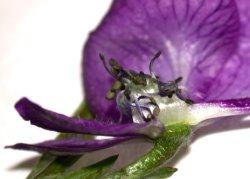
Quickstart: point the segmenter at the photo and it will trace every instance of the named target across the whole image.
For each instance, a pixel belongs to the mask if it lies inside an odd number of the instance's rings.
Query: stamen
[[[175,81],[169,81],[166,83],[159,81],[158,80],[158,84],[159,92],[160,96],[168,96],[170,98],[179,90],[178,85],[178,84],[182,79],[182,77],[178,77]]]
[[[112,58],[109,60],[109,64],[111,68],[108,68],[104,55],[100,53],[99,55],[100,59],[102,62],[106,70],[110,75],[116,79],[122,78],[123,77],[127,75],[128,75],[126,71],[124,70],[123,69],[117,62],[116,60]]]
[[[170,81],[166,83],[159,81],[158,82],[159,95],[163,97],[169,96],[167,97],[172,97],[172,96],[175,92],[176,86],[175,88],[175,83],[174,81]]]
[[[175,81],[175,83],[178,83],[182,81],[183,77],[178,77]]]
[[[112,67],[111,70],[112,74],[117,77],[118,74],[122,71],[122,67],[119,65],[115,59],[111,58],[109,61],[110,66]]]
[[[103,54],[99,53],[99,57],[103,64],[106,70],[109,74],[115,78],[117,77],[113,75],[113,74],[107,66],[105,58]]]
[[[131,77],[131,80],[135,83],[133,84],[140,85],[146,86],[147,84],[146,75],[142,72],[138,73],[140,74],[134,72]]]
[[[116,97],[116,92],[111,89],[111,90],[108,91],[106,95],[106,99],[110,100],[114,99],[115,95]]]
[[[186,98],[181,94],[181,89],[177,89],[176,94],[177,97],[182,100],[186,102],[186,103],[192,105],[190,104],[194,104],[194,101],[190,100],[192,99]]]
[[[122,88],[122,83],[121,82],[117,80],[118,81],[115,81],[112,85],[111,89],[116,90],[118,90]]]
[[[151,75],[151,77],[155,78],[155,76],[152,69],[154,61],[159,58],[159,57],[161,54],[160,50],[159,52],[156,53],[154,57],[150,60],[149,70]]]

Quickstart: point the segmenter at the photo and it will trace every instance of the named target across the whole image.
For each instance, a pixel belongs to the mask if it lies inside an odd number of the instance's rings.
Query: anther
[[[181,100],[180,96],[181,98],[180,89],[178,87],[178,83],[183,79],[182,77],[178,77],[177,79],[173,81],[169,81],[166,83],[164,83],[160,81],[158,81],[159,94],[164,97],[164,96],[168,96],[170,99],[175,93]]]
[[[183,77],[178,77],[175,81],[175,83],[178,83],[182,81]]]
[[[122,88],[122,83],[121,82],[117,80],[118,81],[115,81],[112,85],[111,89],[116,90],[118,90]]]
[[[186,99],[185,102],[190,105],[194,104],[194,101],[190,99]]]
[[[146,86],[147,84],[146,75],[142,72],[138,73],[140,74],[136,73],[132,74],[130,78],[131,78],[131,80],[135,83],[133,84],[140,85]]]
[[[116,92],[111,89],[111,90],[108,91],[106,95],[106,99],[110,100],[114,98],[116,96]]]
[[[176,92],[176,96],[180,99],[184,101],[188,104],[190,105],[194,104],[194,101],[190,100],[192,99],[186,98],[181,94],[181,89],[177,89]]]
[[[111,69],[111,73],[115,76],[116,76],[121,72],[122,68],[117,62],[115,59],[111,58],[109,61],[109,63],[112,68]]]

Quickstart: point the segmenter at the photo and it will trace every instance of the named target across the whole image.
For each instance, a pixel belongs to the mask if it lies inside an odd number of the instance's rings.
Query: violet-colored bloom
[[[58,155],[76,155],[87,152],[108,147],[124,141],[136,138],[150,139],[160,137],[165,128],[172,124],[185,123],[195,126],[208,119],[220,117],[246,114],[250,113],[250,97],[250,80],[244,77],[249,76],[250,60],[249,56],[250,28],[249,23],[250,3],[246,0],[137,0],[116,0],[101,24],[90,36],[84,50],[83,74],[86,96],[89,102],[91,111],[96,115],[96,120],[92,121],[68,117],[45,109],[23,97],[16,105],[16,109],[24,119],[39,127],[46,129],[60,132],[110,136],[114,138],[101,140],[65,139],[44,142],[37,144],[17,144],[9,147],[19,149],[34,150],[40,152],[47,152]],[[118,62],[111,60],[110,66],[106,65],[104,58],[101,54],[102,64],[98,56],[101,51],[107,58],[115,58]],[[116,100],[106,100],[105,96],[109,90],[107,98],[116,96]],[[160,57],[156,52],[160,50],[162,53]],[[156,54],[155,58],[149,60]],[[109,92],[112,83],[114,84]]]
[[[183,77],[182,85],[186,87],[191,98],[197,102],[202,102],[214,100],[238,98],[242,98],[250,96],[250,80],[245,78],[250,76],[250,67],[250,2],[246,0],[137,0],[117,0],[113,2],[110,10],[98,28],[93,32],[90,35],[84,50],[83,72],[85,92],[90,104],[91,110],[98,116],[112,117],[116,109],[113,101],[107,101],[104,97],[113,80],[111,76],[105,72],[105,70],[99,62],[98,54],[101,52],[108,58],[115,58],[125,68],[148,73],[148,60],[157,52],[161,50],[162,54],[154,65],[154,72],[164,81],[173,80],[180,76]]]

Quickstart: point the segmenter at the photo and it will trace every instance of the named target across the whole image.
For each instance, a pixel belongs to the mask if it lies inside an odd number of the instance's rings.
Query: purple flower
[[[161,50],[162,54],[154,65],[154,72],[164,81],[172,80],[182,76],[183,80],[182,85],[184,85],[188,91],[190,98],[197,102],[203,102],[215,100],[242,98],[250,96],[250,80],[246,79],[250,74],[249,46],[250,36],[250,3],[246,0],[213,0],[209,1],[203,0],[144,0],[115,0],[110,10],[100,25],[95,31],[91,33],[84,50],[83,54],[84,58],[83,65],[83,81],[88,101],[94,114],[101,117],[109,117],[114,115],[115,107],[115,101],[106,101],[103,97],[109,89],[113,79],[105,70],[99,62],[98,54],[101,52],[108,58],[115,58],[124,68],[149,73],[148,68],[149,59],[157,52]]]
[[[245,0],[160,0],[115,0],[112,5],[110,10],[100,25],[90,36],[84,50],[83,73],[86,95],[91,110],[96,116],[96,120],[92,121],[68,117],[45,109],[25,98],[21,99],[15,106],[17,110],[24,119],[39,127],[49,130],[68,133],[112,136],[112,138],[100,140],[95,139],[89,140],[78,138],[54,140],[35,144],[26,144],[20,143],[9,147],[16,149],[34,150],[40,152],[46,152],[58,155],[76,155],[95,150],[106,148],[121,142],[135,138],[148,139],[153,139],[161,136],[162,132],[171,125],[182,123],[195,126],[208,119],[220,117],[246,114],[250,113],[250,87],[249,72],[250,63],[249,59],[250,41],[250,4]],[[107,66],[103,55],[101,55],[102,64],[98,56],[101,51],[108,59],[113,58]],[[116,96],[116,100],[106,100],[105,96],[109,98]],[[155,53],[160,50],[163,54]],[[194,105],[190,99],[194,100]]]

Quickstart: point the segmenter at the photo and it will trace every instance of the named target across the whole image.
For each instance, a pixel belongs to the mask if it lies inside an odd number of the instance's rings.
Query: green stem
[[[138,160],[117,172],[115,172],[105,178],[110,179],[118,179],[123,178],[121,179],[127,178],[131,179],[136,178],[141,178],[146,175],[152,172],[155,168],[159,166],[174,156],[181,146],[186,142],[190,135],[192,130],[191,131],[191,126],[186,124],[173,124],[175,125],[168,126],[164,134],[159,138],[155,140],[155,144],[151,151]]]

